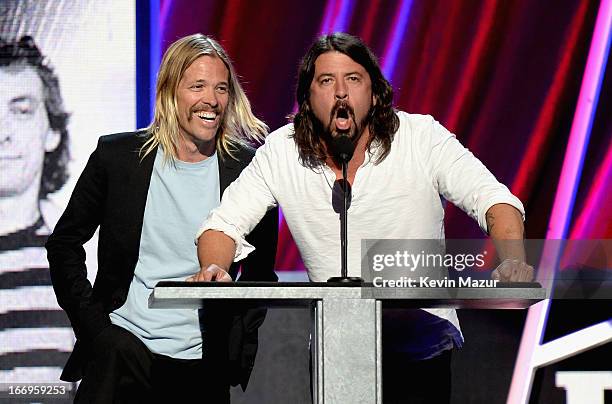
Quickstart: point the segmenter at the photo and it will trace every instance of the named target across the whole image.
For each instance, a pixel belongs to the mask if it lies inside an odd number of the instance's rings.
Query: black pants
[[[121,327],[113,325],[96,337],[93,346],[92,360],[88,364],[85,374],[76,395],[75,403],[163,403],[174,402],[229,403],[229,384],[225,381],[226,375],[219,369],[213,369],[203,360],[182,360],[152,353],[136,336]]]
[[[441,404],[450,402],[451,382],[451,350],[447,350],[433,358],[421,361],[410,361],[406,356],[396,352],[383,354],[383,403],[388,404],[406,403]]]

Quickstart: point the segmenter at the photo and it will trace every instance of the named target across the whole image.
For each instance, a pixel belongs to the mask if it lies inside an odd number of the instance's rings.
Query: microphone
[[[331,146],[331,150],[336,161],[340,163],[348,163],[351,159],[353,157],[355,146],[351,139],[347,136],[341,135],[332,139]]]
[[[332,139],[331,145],[331,149],[333,156],[337,162],[341,163],[342,167],[343,177],[342,181],[343,199],[342,208],[340,216],[341,252],[341,276],[332,277],[328,279],[328,282],[337,283],[364,283],[360,277],[348,277],[348,261],[347,257],[348,249],[348,228],[347,223],[348,217],[347,213],[349,204],[349,185],[347,177],[348,164],[354,154],[355,146],[348,136],[341,135]]]

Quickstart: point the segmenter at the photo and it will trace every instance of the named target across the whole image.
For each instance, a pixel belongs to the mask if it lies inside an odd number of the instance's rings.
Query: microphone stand
[[[348,199],[349,195],[348,191],[349,187],[347,172],[348,160],[350,160],[346,154],[342,153],[341,156],[343,179],[342,187],[343,195],[342,210],[340,215],[341,237],[341,277],[330,277],[327,282],[356,283],[363,283],[363,279],[359,277],[349,277],[348,274],[347,255],[348,247],[348,229],[347,225],[348,219]]]

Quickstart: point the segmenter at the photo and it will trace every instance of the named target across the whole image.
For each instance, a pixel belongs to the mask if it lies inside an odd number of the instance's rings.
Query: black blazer
[[[82,378],[84,367],[88,360],[90,343],[105,328],[111,325],[109,313],[120,307],[125,303],[137,262],[145,207],[156,150],[141,158],[139,151],[146,138],[145,131],[117,134],[101,137],[76,185],[67,207],[46,244],[53,286],[60,306],[66,311],[76,334],[77,342],[62,374],[62,380],[75,381]],[[210,340],[227,342],[226,349],[210,350],[221,367],[228,366],[230,381],[233,385],[240,383],[245,387],[253,364],[257,345],[257,329],[266,313],[259,310],[230,310],[222,313],[217,312],[214,325],[206,324]],[[278,215],[275,209],[270,211],[247,238],[257,249],[239,264],[244,268],[240,280],[276,281],[277,277],[273,271],[278,233]],[[246,149],[237,152],[238,161],[228,156],[219,156],[220,189],[222,193],[252,159],[254,152]],[[98,247],[98,271],[93,287],[87,279],[84,245],[100,227]],[[230,273],[235,280],[239,265],[233,264]]]

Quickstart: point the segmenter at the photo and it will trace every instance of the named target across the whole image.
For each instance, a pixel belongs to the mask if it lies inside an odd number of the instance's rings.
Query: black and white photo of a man
[[[56,379],[67,358],[73,338],[69,323],[53,297],[44,244],[51,231],[56,211],[47,199],[48,195],[60,189],[68,179],[67,165],[69,160],[67,123],[69,116],[64,107],[58,78],[49,61],[42,53],[30,35],[13,40],[0,39],[0,164],[0,303],[0,382],[8,383],[43,382]]]
[[[23,243],[37,245],[34,236],[49,233],[41,213],[40,200],[46,199],[47,195],[61,188],[67,180],[68,145],[67,114],[64,109],[57,76],[47,63],[31,37],[25,36],[15,43],[0,41],[0,86],[4,89],[0,95],[0,165],[1,169],[0,182],[0,234],[4,236],[19,234],[16,241],[22,247]],[[9,239],[2,239],[4,244]]]
[[[136,129],[136,57],[136,9],[134,2],[120,0],[1,0],[0,5],[0,403],[8,386],[23,383],[60,383],[60,374],[76,341],[70,322],[59,306],[51,285],[45,243],[66,205],[78,178],[101,134]],[[97,233],[86,246],[88,277],[93,281],[97,273]],[[65,386],[71,395],[73,386]]]

